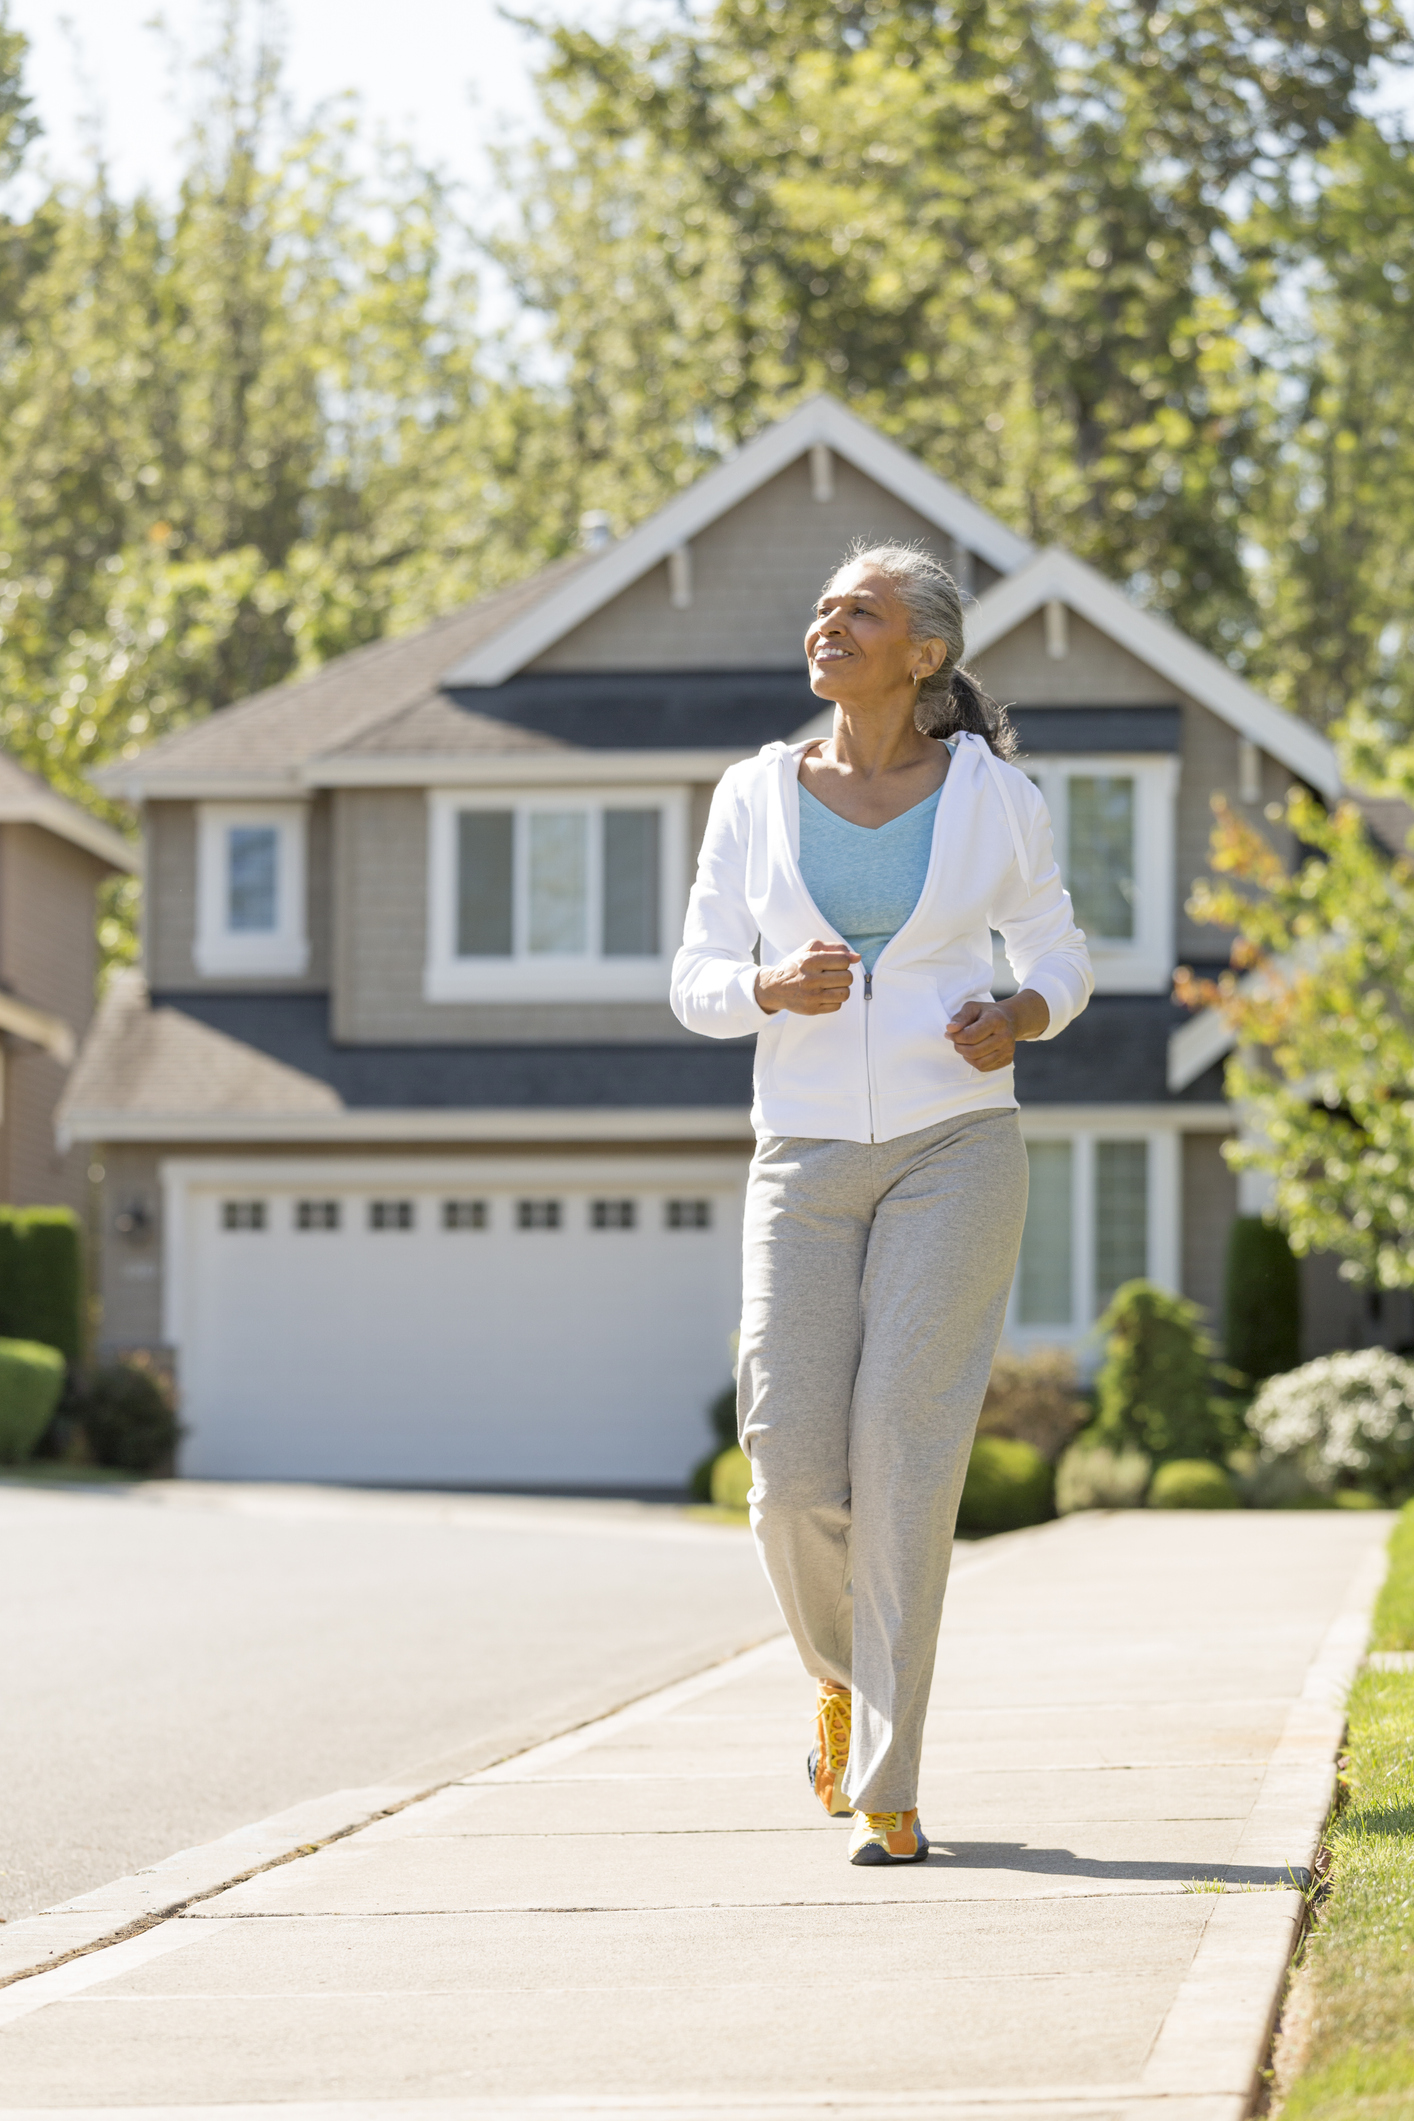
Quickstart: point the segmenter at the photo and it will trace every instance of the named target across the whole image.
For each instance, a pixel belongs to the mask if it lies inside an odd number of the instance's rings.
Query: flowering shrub
[[[1414,1488],[1414,1363],[1378,1348],[1320,1358],[1263,1384],[1247,1416],[1265,1461],[1295,1461],[1315,1491],[1328,1494],[1339,1487],[1359,1487],[1390,1501],[1403,1500]]]

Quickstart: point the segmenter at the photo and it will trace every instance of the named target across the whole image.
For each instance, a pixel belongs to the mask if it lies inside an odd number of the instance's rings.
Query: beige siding
[[[1205,1310],[1211,1330],[1221,1336],[1226,1248],[1230,1226],[1237,1211],[1237,1179],[1227,1166],[1220,1150],[1224,1137],[1214,1133],[1184,1135],[1182,1139],[1182,1292]]]
[[[96,961],[95,892],[109,871],[101,861],[38,826],[15,823],[0,826],[0,976],[17,998],[61,1018],[80,1039],[94,1010]],[[13,1040],[4,1054],[4,1109],[0,1124],[0,1198],[22,1204],[64,1204],[83,1214],[87,1203],[86,1152],[78,1148],[61,1157],[54,1141],[53,1113],[68,1072],[48,1054]]]
[[[1209,848],[1213,824],[1212,797],[1221,792],[1237,811],[1265,833],[1285,859],[1291,859],[1293,846],[1290,834],[1263,819],[1262,804],[1282,798],[1293,777],[1287,768],[1267,756],[1262,759],[1262,803],[1246,806],[1239,801],[1239,736],[1232,726],[1193,700],[1185,700],[1183,710],[1181,777],[1176,832],[1176,953],[1179,961],[1226,959],[1232,932],[1192,922],[1184,908],[1196,878],[1209,872]]]
[[[93,1152],[104,1173],[101,1192],[100,1320],[97,1337],[100,1354],[136,1348],[157,1349],[162,1343],[162,1201],[158,1168],[160,1151],[144,1146],[116,1145]],[[146,1219],[141,1233],[121,1233],[117,1227],[118,1218],[138,1210]]]
[[[443,1004],[427,1002],[422,995],[426,949],[427,803],[421,790],[339,791],[334,834],[337,950],[332,1035],[347,1043],[630,1043],[689,1038],[665,1003],[556,1004],[552,1003]]]
[[[146,873],[144,923],[144,966],[152,988],[165,991],[323,991],[331,978],[331,801],[322,794],[309,804],[306,857],[309,970],[303,977],[259,980],[201,978],[193,957],[197,913],[197,805],[191,802],[157,801],[146,805]]]
[[[1067,656],[1053,660],[1046,652],[1043,616],[1039,611],[977,657],[972,665],[994,697],[1016,704],[1097,706],[1173,704],[1179,696],[1171,683],[1076,613],[1069,614]]]
[[[692,607],[680,611],[671,606],[667,563],[662,564],[552,646],[530,669],[559,671],[801,667],[804,630],[818,589],[855,539],[922,539],[956,566],[951,540],[856,469],[836,457],[832,501],[813,500],[808,459],[799,460],[703,532],[691,545]]]

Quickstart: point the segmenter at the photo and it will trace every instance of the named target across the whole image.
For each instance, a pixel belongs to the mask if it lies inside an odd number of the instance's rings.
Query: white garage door
[[[653,1488],[677,1486],[711,1445],[703,1410],[730,1379],[730,1338],[738,1320],[742,1164],[697,1167],[598,1162],[591,1167],[422,1165],[172,1165],[166,1170],[168,1333],[178,1351],[186,1435],[181,1466],[194,1476]]]

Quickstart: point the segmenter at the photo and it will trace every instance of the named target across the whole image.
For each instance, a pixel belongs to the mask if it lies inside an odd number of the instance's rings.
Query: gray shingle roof
[[[536,603],[595,555],[579,552],[555,562],[528,579],[461,608],[412,634],[378,641],[334,659],[308,676],[268,689],[148,746],[135,760],[109,769],[100,778],[115,794],[198,778],[294,782],[306,760],[346,745],[380,723],[436,701],[439,679],[453,663]]]

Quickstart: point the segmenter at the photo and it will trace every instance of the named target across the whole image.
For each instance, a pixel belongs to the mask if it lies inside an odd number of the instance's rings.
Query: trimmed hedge
[[[78,1218],[67,1207],[0,1207],[0,1335],[56,1347],[71,1366],[79,1364],[83,1358],[85,1295],[81,1232]]]
[[[973,1445],[959,1510],[959,1530],[985,1533],[1017,1529],[1047,1520],[1053,1513],[1053,1470],[1035,1446],[1018,1440],[982,1435]]]
[[[1301,1297],[1299,1268],[1283,1230],[1259,1217],[1239,1216],[1231,1226],[1227,1246],[1224,1313],[1224,1338],[1227,1363],[1254,1383],[1299,1367],[1301,1360]]]
[[[0,1463],[19,1463],[28,1459],[48,1426],[63,1390],[66,1373],[64,1358],[57,1349],[31,1340],[6,1337],[0,1340]]]
[[[1222,1466],[1206,1460],[1169,1460],[1155,1473],[1147,1499],[1149,1507],[1161,1509],[1236,1509],[1241,1505],[1234,1482]]]

